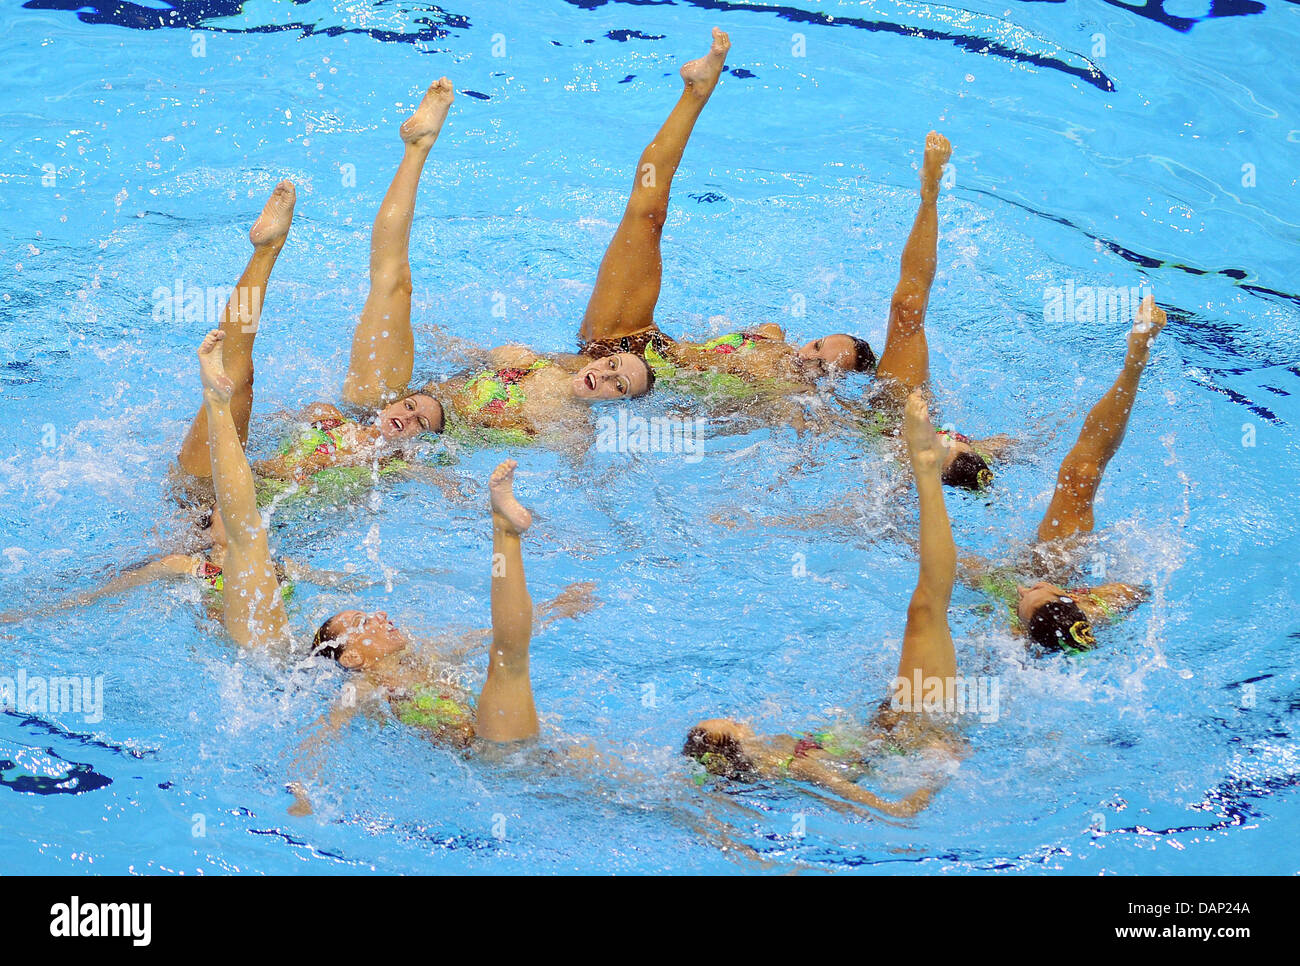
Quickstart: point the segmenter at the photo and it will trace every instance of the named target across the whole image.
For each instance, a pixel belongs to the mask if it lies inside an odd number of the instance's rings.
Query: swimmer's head
[[[339,612],[325,621],[318,630],[312,642],[311,653],[335,660],[342,666],[350,670],[371,666],[382,658],[401,652],[409,646],[409,639],[391,621],[383,610],[369,613],[357,610]]]
[[[1030,586],[1018,586],[1017,616],[1031,639],[1047,650],[1089,650],[1096,644],[1088,618],[1068,592],[1057,586],[1043,581]]]
[[[975,491],[979,491],[988,487],[993,482],[993,474],[985,459],[964,442],[952,439],[946,448],[942,472],[942,482],[946,485],[960,487]]]
[[[752,780],[758,776],[758,768],[744,747],[755,737],[751,728],[730,719],[710,719],[697,724],[688,734],[682,753],[699,761],[711,774],[730,779],[742,781]]]
[[[377,416],[377,426],[381,434],[388,440],[409,439],[424,433],[442,433],[445,421],[443,407],[433,396],[422,392],[399,399],[382,410]]]
[[[202,534],[204,539],[214,546],[227,546],[227,535],[222,516],[214,504],[201,509],[197,525]]]
[[[828,335],[805,344],[798,351],[799,358],[806,364],[824,371],[833,369],[856,372],[871,372],[876,366],[876,357],[869,344],[863,339],[841,333]]]
[[[654,373],[644,358],[629,352],[618,352],[592,361],[573,376],[571,386],[574,397],[590,402],[615,399],[636,398],[649,392],[655,381]]]

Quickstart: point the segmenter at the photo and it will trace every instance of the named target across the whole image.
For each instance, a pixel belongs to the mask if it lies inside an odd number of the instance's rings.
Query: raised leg
[[[955,578],[956,550],[945,505],[941,480],[942,448],[930,422],[925,400],[917,391],[906,400],[904,431],[913,468],[920,506],[919,576],[917,586],[910,600],[897,678],[911,680],[918,670],[922,678],[938,678],[947,683],[956,677],[956,657],[947,615]]]
[[[671,184],[694,125],[717,84],[730,44],[727,34],[715,27],[711,49],[706,57],[686,63],[680,70],[685,86],[680,98],[656,136],[641,154],[635,175],[633,188],[621,222],[605,252],[579,333],[581,342],[618,338],[651,328],[662,281],[661,235],[667,216]]]
[[[227,549],[223,564],[224,623],[232,638],[240,645],[261,645],[285,639],[288,624],[266,534],[256,502],[253,477],[237,433],[230,406],[235,384],[224,372],[222,357],[223,332],[215,329],[206,336],[198,352],[208,426],[214,490],[227,533]]]
[[[951,154],[951,145],[944,136],[932,131],[927,136],[921,174],[921,203],[901,258],[900,277],[892,299],[886,341],[877,369],[877,376],[897,402],[902,403],[912,391],[923,388],[929,381],[928,350],[924,325],[929,296],[936,270],[937,254],[937,198],[943,167]]]
[[[1077,442],[1064,459],[1059,471],[1054,495],[1037,533],[1039,541],[1048,541],[1093,530],[1095,496],[1107,464],[1117,451],[1125,434],[1141,376],[1147,363],[1151,344],[1166,324],[1166,316],[1149,294],[1141,303],[1129,336],[1124,364],[1113,386],[1092,409],[1086,418]]]
[[[246,445],[252,405],[254,372],[252,352],[270,274],[284,244],[292,221],[296,196],[294,184],[286,180],[277,185],[249,234],[254,250],[224,310],[220,323],[225,339],[226,372],[234,387],[230,408],[240,443]],[[205,478],[212,476],[206,406],[200,406],[178,454],[178,463],[182,470],[193,476]]]
[[[370,290],[352,341],[349,369],[344,381],[343,396],[347,401],[364,406],[378,406],[404,394],[414,370],[414,338],[410,322],[412,281],[409,259],[409,242],[419,180],[429,154],[439,134],[455,95],[451,83],[445,76],[429,87],[417,111],[400,127],[405,152],[373,223],[370,262]]]
[[[533,620],[533,604],[527,588],[521,550],[521,536],[531,524],[531,515],[517,500],[513,492],[513,478],[516,462],[508,459],[495,469],[489,482],[493,522],[493,553],[491,590],[492,638],[487,679],[478,700],[476,726],[478,736],[491,741],[506,742],[532,737],[538,733],[538,723],[530,682],[529,653]]]

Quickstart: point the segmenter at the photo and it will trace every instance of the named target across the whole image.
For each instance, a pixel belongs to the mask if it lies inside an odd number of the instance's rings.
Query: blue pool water
[[[369,225],[397,159],[396,129],[428,82],[447,73],[461,92],[424,177],[412,242],[419,377],[456,369],[434,326],[478,343],[568,349],[640,151],[677,95],[679,63],[704,52],[711,25],[731,32],[729,71],[699,124],[675,186],[659,318],[669,332],[714,333],[776,319],[800,339],[848,329],[880,347],[926,131],[939,128],[954,144],[951,182],[940,201],[939,269],[928,316],[933,375],[942,416],[973,435],[1003,431],[1037,442],[985,498],[947,496],[960,548],[996,556],[1032,533],[1084,410],[1110,383],[1123,352],[1123,322],[1060,322],[1043,311],[1052,286],[1151,286],[1170,311],[1123,448],[1105,477],[1095,551],[1112,578],[1150,585],[1154,597],[1086,659],[1030,659],[971,590],[957,589],[951,617],[963,669],[1001,681],[1000,717],[968,726],[971,753],[928,811],[903,824],[846,815],[783,785],[700,791],[678,750],[690,724],[723,713],[775,732],[861,716],[886,692],[914,574],[915,504],[888,454],[840,440],[713,422],[702,462],[669,455],[521,453],[520,494],[539,516],[525,549],[534,598],[544,601],[572,581],[595,581],[599,610],[549,627],[533,641],[534,688],[544,720],[541,748],[509,760],[462,759],[392,721],[359,720],[323,755],[314,817],[290,818],[284,788],[306,730],[344,684],[334,670],[235,651],[187,587],[153,588],[86,609],[0,627],[0,674],[103,676],[103,714],[0,713],[0,871],[136,873],[699,872],[807,869],[879,872],[1294,873],[1300,869],[1296,676],[1300,287],[1297,283],[1300,5],[1282,0],[1045,3],[565,2],[424,4],[10,0],[0,13],[0,609],[46,603],[174,545],[185,521],[167,494],[166,470],[198,400],[193,352],[203,324],[154,321],[154,288],[232,285],[246,255],[246,231],[274,182],[298,184],[297,219],[273,279],[258,345],[253,453],[271,448],[278,410],[337,396],[352,322],[364,296]],[[486,625],[489,539],[480,491],[460,503],[414,482],[384,485],[353,507],[272,520],[281,554],[374,580],[362,591],[299,589],[292,617],[300,638],[341,607],[380,607],[436,647]],[[576,742],[617,755],[619,767],[559,767],[563,748]],[[501,453],[462,453],[453,472],[481,481]],[[903,762],[870,779],[885,794],[909,790],[915,777]],[[683,401],[661,393],[636,405],[642,414],[680,413]],[[477,684],[485,662],[478,650],[458,669]]]

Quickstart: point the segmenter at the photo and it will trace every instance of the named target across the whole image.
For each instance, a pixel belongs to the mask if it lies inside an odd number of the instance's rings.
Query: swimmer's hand
[[[313,814],[313,809],[305,788],[300,782],[295,781],[289,783],[285,788],[294,796],[294,801],[289,807],[287,811],[290,816],[303,817]]]

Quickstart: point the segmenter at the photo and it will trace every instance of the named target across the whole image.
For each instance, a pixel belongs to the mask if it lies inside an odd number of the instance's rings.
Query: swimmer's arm
[[[779,324],[769,322],[761,325],[754,329],[755,334],[768,339],[784,341],[785,337],[784,331]]]
[[[360,574],[318,569],[287,558],[282,558],[280,562],[285,577],[294,582],[308,582],[317,586],[351,590],[359,590],[379,585],[380,582]]]
[[[0,613],[0,623],[13,623],[29,617],[43,616],[87,606],[98,600],[119,595],[127,591],[159,580],[182,577],[192,573],[198,558],[177,554],[163,557],[127,571],[107,581],[98,588],[66,597],[48,606],[38,609],[22,608]]]
[[[322,470],[333,467],[357,465],[362,461],[351,454],[343,453],[321,453],[317,452],[295,461],[290,455],[282,455],[266,460],[255,461],[252,465],[253,471],[261,476],[290,481],[300,477],[308,477]]]
[[[537,354],[522,345],[513,344],[494,348],[489,352],[489,360],[492,366],[498,368],[526,368],[530,366],[539,358]]]
[[[978,453],[985,454],[994,460],[1004,460],[1020,441],[1005,434],[998,434],[984,439],[971,440],[971,448]]]
[[[295,800],[288,810],[289,814],[299,816],[312,814],[312,808],[306,785],[317,780],[324,764],[325,753],[356,715],[365,700],[372,698],[375,694],[374,688],[364,681],[353,691],[347,691],[337,704],[310,725],[289,766],[292,777],[287,786]]]
[[[978,587],[983,578],[994,569],[993,564],[987,559],[975,554],[959,554],[957,560],[957,579],[969,587]]]
[[[570,583],[557,596],[535,608],[534,619],[535,628],[538,632],[558,620],[578,618],[600,607],[602,603],[595,595],[596,582],[592,581]]]
[[[464,505],[478,496],[480,491],[471,480],[455,477],[439,468],[419,463],[411,463],[399,470],[400,475],[432,486],[438,489],[448,501]]]
[[[898,800],[885,799],[845,779],[812,758],[795,758],[790,767],[791,777],[814,784],[846,800],[890,816],[904,818],[913,817],[929,805],[936,789],[927,787]]]
[[[312,423],[331,420],[343,420],[344,416],[336,407],[330,404],[316,401],[295,415],[296,420],[306,423]]]
[[[438,343],[443,347],[444,351],[437,354],[442,357],[451,357],[472,367],[488,364],[491,358],[491,351],[475,343],[450,333],[443,327],[435,324],[428,326]]]
[[[589,357],[578,354],[568,353],[557,353],[549,356],[550,361],[566,371],[575,373],[583,369],[594,360]]]
[[[1100,623],[1134,608],[1147,598],[1148,594],[1143,588],[1116,582],[1112,582],[1088,589],[1082,594],[1075,598],[1078,605],[1092,623]]]

